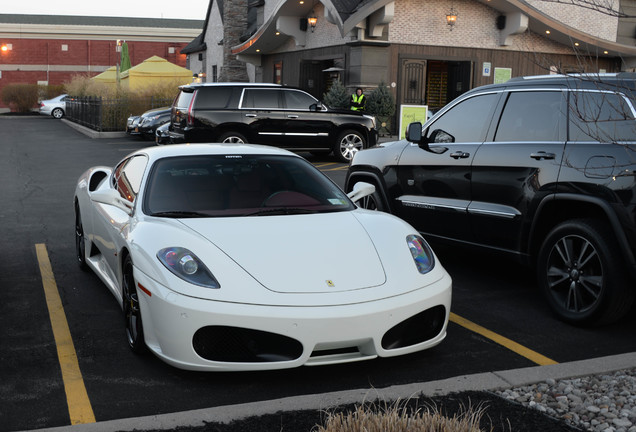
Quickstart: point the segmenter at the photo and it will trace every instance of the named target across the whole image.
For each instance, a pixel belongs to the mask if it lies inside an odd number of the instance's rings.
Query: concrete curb
[[[549,378],[560,379],[609,373],[625,369],[632,369],[636,364],[636,353],[627,353],[618,355],[546,366],[541,366],[461,376],[435,381],[396,386],[380,389],[363,389],[293,397],[242,404],[225,406],[152,416],[115,420],[96,423],[43,429],[39,430],[46,432],[73,432],[77,431],[96,432],[107,432],[141,430],[171,430],[180,427],[201,427],[210,422],[226,423],[250,417],[276,413],[282,411],[309,410],[322,410],[344,404],[360,403],[366,400],[377,400],[394,401],[398,399],[404,399],[421,394],[428,396],[435,396],[464,391],[480,391],[506,389],[542,382]]]
[[[96,131],[86,127],[65,119],[60,120],[70,127],[89,137],[94,139],[109,138],[122,138],[127,136],[125,132],[104,132]]]

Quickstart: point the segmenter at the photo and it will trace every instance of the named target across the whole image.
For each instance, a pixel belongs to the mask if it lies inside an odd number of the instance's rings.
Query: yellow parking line
[[[348,165],[344,164],[344,165],[336,167],[336,168],[325,169],[321,169],[322,172],[333,171],[342,170],[346,170],[348,167]]]
[[[450,321],[455,323],[487,338],[524,357],[539,365],[546,365],[557,364],[557,362],[523,346],[509,339],[495,333],[451,312],[450,315]]]
[[[55,341],[65,389],[70,419],[72,425],[79,424],[92,423],[96,421],[84,383],[63,307],[59,294],[45,244],[35,244],[39,265],[48,309]]]
[[[322,168],[334,165],[337,164],[334,162],[327,162],[323,163],[314,163],[313,165],[318,168]]]

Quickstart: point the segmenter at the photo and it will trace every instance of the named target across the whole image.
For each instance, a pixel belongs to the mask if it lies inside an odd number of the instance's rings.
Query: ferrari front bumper
[[[222,302],[189,297],[170,290],[136,270],[135,279],[144,289],[138,289],[146,344],[162,360],[178,368],[192,370],[256,370],[289,368],[305,365],[323,365],[402,355],[430,348],[438,344],[445,338],[451,302],[451,279],[447,273],[433,284],[413,290],[407,293],[374,301],[336,306],[294,307]]]

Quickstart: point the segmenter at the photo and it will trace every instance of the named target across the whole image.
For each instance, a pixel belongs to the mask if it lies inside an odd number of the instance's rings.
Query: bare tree
[[[615,5],[615,2],[608,0],[540,0],[547,3],[555,3],[580,7],[592,10],[611,16],[623,18],[635,17],[632,15],[628,15],[619,10]]]

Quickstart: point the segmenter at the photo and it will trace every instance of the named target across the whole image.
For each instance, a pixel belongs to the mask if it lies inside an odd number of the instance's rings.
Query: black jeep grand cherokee
[[[170,133],[174,141],[198,142],[255,143],[271,145],[295,151],[309,151],[315,153],[333,153],[340,161],[349,162],[358,150],[375,145],[377,132],[374,117],[351,111],[333,111],[303,90],[272,84],[238,83],[207,83],[181,86],[172,106]]]
[[[476,88],[454,100],[423,126],[418,123],[409,125],[407,139],[356,153],[348,172],[344,190],[351,191],[356,182],[367,182],[376,185],[376,193],[366,202],[365,207],[391,212],[406,220],[431,240],[440,239],[506,252],[536,267],[539,284],[552,308],[561,319],[576,324],[599,324],[615,321],[628,312],[636,294],[636,74],[621,73],[584,76],[552,76],[517,78],[502,84]]]

